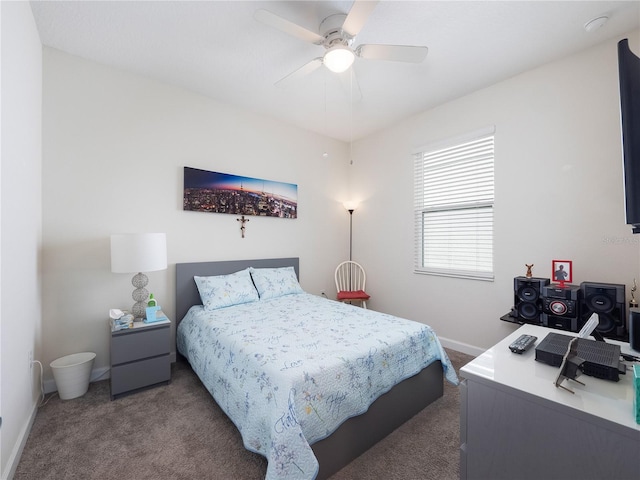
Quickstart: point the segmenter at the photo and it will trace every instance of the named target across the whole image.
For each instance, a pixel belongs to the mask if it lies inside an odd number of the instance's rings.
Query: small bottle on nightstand
[[[155,298],[154,297],[153,293],[151,293],[147,305],[148,307],[152,307],[157,306],[157,302]]]

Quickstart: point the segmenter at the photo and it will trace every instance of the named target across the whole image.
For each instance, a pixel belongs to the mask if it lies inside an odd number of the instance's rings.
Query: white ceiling
[[[332,13],[348,13],[352,1],[31,1],[42,44],[88,59],[151,77],[344,141],[361,138],[412,115],[535,67],[581,50],[640,27],[640,1],[382,1],[376,7],[353,44],[384,43],[429,46],[429,52],[424,63],[416,64],[358,59],[353,66],[362,95],[362,100],[352,102],[352,97],[337,78],[323,67],[285,88],[274,86],[275,82],[323,53],[323,47],[307,43],[254,20],[253,15],[258,8],[264,8],[316,32],[321,20]],[[607,24],[592,33],[583,29],[586,22],[602,14],[610,16]],[[640,52],[638,45],[631,45],[634,52]]]

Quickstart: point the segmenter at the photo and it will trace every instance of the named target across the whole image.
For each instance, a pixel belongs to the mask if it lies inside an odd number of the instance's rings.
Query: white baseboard
[[[28,420],[22,430],[8,460],[6,469],[5,470],[6,475],[2,476],[2,480],[11,480],[15,474],[18,465],[23,451],[30,433],[33,423],[35,419],[38,407],[37,404],[34,404]]]
[[[461,342],[438,336],[439,339],[443,347],[452,349],[453,350],[477,357],[478,356],[485,352],[485,349],[471,345]]]

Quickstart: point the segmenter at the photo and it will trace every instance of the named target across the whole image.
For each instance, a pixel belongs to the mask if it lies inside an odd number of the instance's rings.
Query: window
[[[420,149],[415,155],[415,215],[416,247],[415,272],[420,273],[486,280],[493,280],[493,215],[494,193],[494,127],[458,139]]]

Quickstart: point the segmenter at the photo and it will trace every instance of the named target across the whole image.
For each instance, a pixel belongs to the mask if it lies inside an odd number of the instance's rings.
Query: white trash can
[[[67,400],[79,397],[85,394],[88,391],[90,375],[96,354],[91,352],[84,352],[69,355],[56,359],[50,363],[60,399]]]

